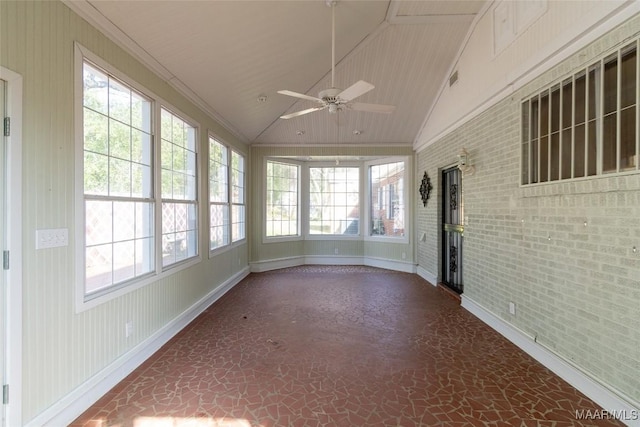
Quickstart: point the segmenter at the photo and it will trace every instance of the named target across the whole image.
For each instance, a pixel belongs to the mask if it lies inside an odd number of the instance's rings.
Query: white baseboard
[[[213,303],[221,297],[249,274],[248,267],[234,275],[148,338],[140,343],[82,384],[53,405],[30,421],[26,426],[31,427],[68,425],[151,356]]]
[[[397,271],[409,273],[416,273],[416,267],[414,263],[405,261],[390,260],[386,259],[370,257],[363,257],[363,264],[369,266],[387,269]]]
[[[421,266],[417,266],[417,274],[431,284],[432,286],[437,287],[437,281],[438,283],[437,277],[438,276],[434,275],[422,267]]]
[[[632,402],[630,398],[622,396],[622,393],[614,392],[611,388],[604,385],[584,372],[568,361],[541,344],[535,342],[533,338],[524,332],[498,317],[474,301],[463,294],[461,303],[462,307],[466,309],[564,380],[602,407],[610,414],[617,415],[620,421],[631,427],[640,427],[640,404]]]
[[[358,256],[305,256],[304,259],[304,264],[315,265],[363,265],[363,258]]]
[[[371,257],[351,256],[298,256],[294,257],[284,258],[254,262],[250,263],[251,268],[251,272],[262,272],[304,265],[363,265],[410,273],[415,273],[415,265],[410,262],[384,259]]]
[[[250,268],[251,272],[264,272],[273,270],[277,269],[293,267],[297,266],[304,265],[305,261],[304,256],[295,256],[297,257],[292,257],[269,260],[250,262]]]

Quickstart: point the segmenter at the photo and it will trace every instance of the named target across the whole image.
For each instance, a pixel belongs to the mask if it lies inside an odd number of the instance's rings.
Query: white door
[[[2,125],[0,132],[0,202],[1,206],[0,213],[0,244],[2,248],[3,255],[2,264],[0,272],[0,370],[3,389],[6,382],[6,355],[7,349],[6,342],[7,332],[6,334],[7,294],[6,288],[7,284],[7,276],[5,266],[4,251],[8,249],[7,245],[6,230],[7,206],[6,197],[7,167],[6,163],[7,151],[7,141],[4,130],[4,119],[6,116],[6,82],[0,79],[0,118]],[[0,427],[5,425],[6,406],[4,400],[4,393],[2,393],[3,398],[0,421]]]

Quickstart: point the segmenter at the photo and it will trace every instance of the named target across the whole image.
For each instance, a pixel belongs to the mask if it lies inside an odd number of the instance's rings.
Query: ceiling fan
[[[337,113],[345,108],[360,111],[382,113],[390,113],[395,110],[395,106],[389,105],[375,104],[356,102],[350,102],[354,99],[374,89],[374,85],[365,81],[361,80],[343,90],[335,87],[334,81],[335,73],[335,10],[336,0],[326,0],[326,4],[332,8],[332,57],[331,80],[331,88],[321,91],[317,97],[307,95],[288,90],[281,90],[276,93],[297,98],[317,102],[318,106],[280,116],[281,119],[288,119],[310,113],[316,111],[327,109],[331,113]]]

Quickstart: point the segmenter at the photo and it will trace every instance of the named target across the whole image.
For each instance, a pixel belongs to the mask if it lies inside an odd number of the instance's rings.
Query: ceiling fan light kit
[[[389,105],[350,102],[354,99],[374,89],[374,85],[365,81],[360,80],[344,90],[335,87],[334,77],[335,73],[335,12],[336,0],[326,0],[326,5],[332,8],[332,53],[331,76],[331,88],[320,91],[317,98],[312,96],[288,90],[281,90],[276,93],[310,101],[316,102],[319,106],[283,115],[279,118],[284,119],[288,119],[324,109],[328,110],[331,115],[341,111],[345,108],[359,111],[381,113],[390,113],[395,110],[395,106]]]

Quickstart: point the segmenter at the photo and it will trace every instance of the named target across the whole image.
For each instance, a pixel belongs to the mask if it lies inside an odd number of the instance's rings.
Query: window
[[[522,173],[521,180],[523,185],[611,173],[638,170],[638,155],[640,151],[638,135],[638,67],[637,42],[630,44],[552,87],[523,101],[521,114],[522,122]]]
[[[404,186],[405,178],[405,161],[379,164],[369,166],[368,172],[369,180],[369,236],[405,237],[405,222],[406,216]]]
[[[245,185],[244,156],[230,149],[212,137],[209,137],[209,172],[210,250],[222,247],[245,238],[245,198],[244,189]]]
[[[309,167],[309,235],[359,235],[359,179],[360,169],[356,167]]]
[[[229,219],[228,186],[228,148],[209,136],[209,185],[210,239],[210,250],[229,244]]]
[[[300,231],[298,219],[299,215],[299,181],[300,169],[298,165],[267,160],[266,165],[266,211],[265,215],[266,237],[275,237],[300,236]]]
[[[245,219],[245,166],[244,157],[235,151],[231,151],[231,191],[232,213],[232,241],[235,242],[246,238]]]
[[[198,234],[196,172],[196,132],[194,127],[163,107],[161,113],[161,178],[162,216],[162,265],[165,267],[198,255]]]
[[[84,295],[97,295],[107,289],[153,272],[155,268],[154,233],[154,205],[152,147],[152,103],[150,99],[91,63],[84,60],[82,73],[83,159],[83,206],[85,223],[84,240]]]

